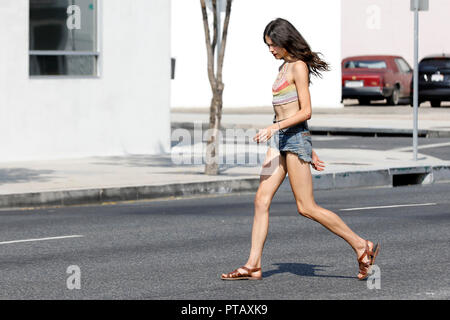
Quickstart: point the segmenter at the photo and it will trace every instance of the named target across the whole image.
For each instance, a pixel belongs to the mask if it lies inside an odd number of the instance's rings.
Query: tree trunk
[[[213,92],[213,97],[211,102],[210,113],[209,129],[210,134],[207,143],[206,151],[206,155],[205,174],[212,175],[217,175],[219,171],[219,156],[220,136],[219,136],[221,124],[222,96],[223,90],[217,90]]]
[[[226,13],[223,28],[221,45],[218,51],[217,70],[215,70],[214,65],[216,54],[215,48],[217,43],[218,36],[217,19],[218,21],[217,10],[217,0],[211,0],[212,4],[214,20],[213,35],[213,40],[210,39],[210,30],[207,17],[205,0],[200,0],[202,12],[208,61],[208,75],[213,96],[211,100],[209,124],[210,134],[207,142],[206,153],[205,174],[211,175],[215,175],[219,174],[219,159],[220,133],[222,110],[224,85],[222,81],[222,73],[225,49],[231,10],[231,6],[232,0],[227,0]]]

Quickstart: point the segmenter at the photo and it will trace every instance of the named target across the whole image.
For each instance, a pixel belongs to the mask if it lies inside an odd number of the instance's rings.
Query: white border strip
[[[30,242],[40,241],[55,240],[59,239],[76,238],[85,237],[82,235],[72,235],[68,236],[51,237],[34,239],[17,240],[0,242],[0,245],[17,243]]]
[[[364,207],[358,208],[354,208],[340,209],[340,211],[353,211],[362,210],[379,209],[392,208],[405,207],[424,206],[429,206],[436,205],[436,203],[426,203],[422,204],[410,204],[398,205],[382,206]]]
[[[418,146],[418,149],[422,149],[437,148],[446,147],[450,146],[450,142],[447,142],[443,143],[439,143],[424,145]],[[400,148],[391,149],[388,151],[405,152],[410,151],[414,148],[410,147],[402,147]]]

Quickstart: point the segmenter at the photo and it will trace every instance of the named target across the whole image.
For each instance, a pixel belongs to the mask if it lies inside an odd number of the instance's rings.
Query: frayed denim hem
[[[286,152],[290,152],[295,154],[299,157],[298,158],[308,163],[312,163],[312,158],[311,156],[298,151],[299,150],[285,149],[284,150],[280,150],[280,153]]]

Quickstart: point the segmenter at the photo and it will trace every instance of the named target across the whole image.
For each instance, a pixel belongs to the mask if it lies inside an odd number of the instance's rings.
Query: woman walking
[[[262,280],[261,260],[264,244],[267,236],[269,223],[269,208],[275,193],[288,174],[289,180],[296,202],[298,213],[317,222],[346,241],[352,247],[355,252],[359,266],[358,279],[362,280],[367,278],[380,248],[379,245],[360,237],[355,233],[334,213],[317,205],[314,200],[312,178],[310,164],[315,170],[323,171],[324,165],[312,148],[311,136],[309,131],[307,121],[312,115],[309,87],[311,74],[321,77],[321,71],[329,71],[329,65],[318,57],[318,53],[312,52],[308,44],[294,26],[286,20],[279,18],[268,24],[264,31],[264,41],[275,58],[284,62],[280,68],[278,76],[273,86],[273,104],[275,115],[272,125],[259,131],[253,139],[259,143],[266,142],[273,137],[276,147],[269,147],[262,168],[259,187],[256,193],[254,201],[254,217],[252,231],[250,255],[245,265],[220,277],[224,280]]]

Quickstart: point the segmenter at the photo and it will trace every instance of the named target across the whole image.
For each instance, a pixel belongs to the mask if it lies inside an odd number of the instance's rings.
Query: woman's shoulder
[[[292,62],[292,70],[296,72],[308,72],[309,70],[308,66],[305,62],[301,60],[296,60],[298,61]]]
[[[291,78],[294,83],[301,82],[301,83],[305,82],[309,83],[309,68],[307,64],[303,61],[302,60],[298,60],[298,61],[293,62],[291,68],[291,72],[290,76]]]

